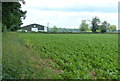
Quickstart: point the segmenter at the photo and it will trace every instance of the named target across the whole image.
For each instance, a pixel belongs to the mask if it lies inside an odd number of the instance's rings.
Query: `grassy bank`
[[[20,38],[18,34],[14,33],[3,33],[3,41],[2,39],[3,43],[3,47],[2,51],[3,53],[2,57],[3,56],[2,60],[3,68],[3,79],[41,79],[54,78],[54,74],[55,75],[57,74],[55,70],[50,67],[47,61],[49,60],[45,59],[42,59],[33,48],[27,48],[26,43]]]

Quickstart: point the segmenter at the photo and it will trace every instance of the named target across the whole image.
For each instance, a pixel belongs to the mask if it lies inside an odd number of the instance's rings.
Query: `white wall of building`
[[[31,28],[31,31],[38,32],[38,28]]]
[[[38,30],[38,28],[31,28],[31,31],[38,32],[38,31],[47,32],[47,27],[45,25],[44,30]]]
[[[47,32],[47,27],[45,25],[44,30],[44,32]]]

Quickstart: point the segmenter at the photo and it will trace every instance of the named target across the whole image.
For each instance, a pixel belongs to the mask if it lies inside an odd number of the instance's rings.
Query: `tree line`
[[[91,23],[91,27],[85,22],[88,20],[82,20],[82,21],[79,28],[80,28],[80,30],[84,32],[88,30],[90,30],[94,33],[98,32],[95,30],[100,30],[101,34],[102,33],[109,31],[112,31],[110,32],[116,31],[116,26],[114,25],[109,25],[111,24],[106,21],[100,22],[100,19],[98,17],[94,17],[94,19],[93,17],[91,21],[89,20]]]
[[[116,25],[109,25],[111,24],[106,21],[100,22],[100,19],[97,17],[93,17],[92,20],[82,20],[80,25],[79,28],[81,32],[85,32],[89,31],[87,32],[92,31],[94,33],[99,32],[103,33],[108,32],[106,31],[113,32],[117,30],[117,29]],[[48,28],[54,32],[58,32],[59,29],[66,29],[64,28],[58,28],[57,26],[53,26],[53,28]],[[89,21],[91,25],[87,24],[87,21]],[[97,32],[97,30],[98,30],[98,31]]]

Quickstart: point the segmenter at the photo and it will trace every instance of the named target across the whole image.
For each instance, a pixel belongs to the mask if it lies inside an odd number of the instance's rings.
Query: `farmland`
[[[118,71],[118,35],[116,34],[37,34],[25,33],[21,33],[18,35],[28,50],[32,50],[32,55],[38,57],[35,57],[37,63],[42,58],[42,59],[49,59],[47,60],[46,60],[51,68],[55,70],[59,71],[59,74],[54,77],[56,79],[117,79]],[[29,56],[25,59],[29,59],[32,57],[30,56]],[[21,53],[21,56],[26,55]],[[38,73],[37,76],[39,74],[39,70],[38,69]],[[19,57],[20,56],[16,57],[19,58]],[[32,77],[35,78],[35,76]],[[12,50],[15,51],[17,50]],[[37,58],[40,57],[41,57],[41,58]]]

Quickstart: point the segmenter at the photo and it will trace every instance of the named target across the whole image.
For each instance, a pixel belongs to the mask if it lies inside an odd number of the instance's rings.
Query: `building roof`
[[[34,26],[34,25],[44,27],[43,25],[37,24],[34,23],[34,24],[27,25],[22,27],[21,28],[25,27]]]

